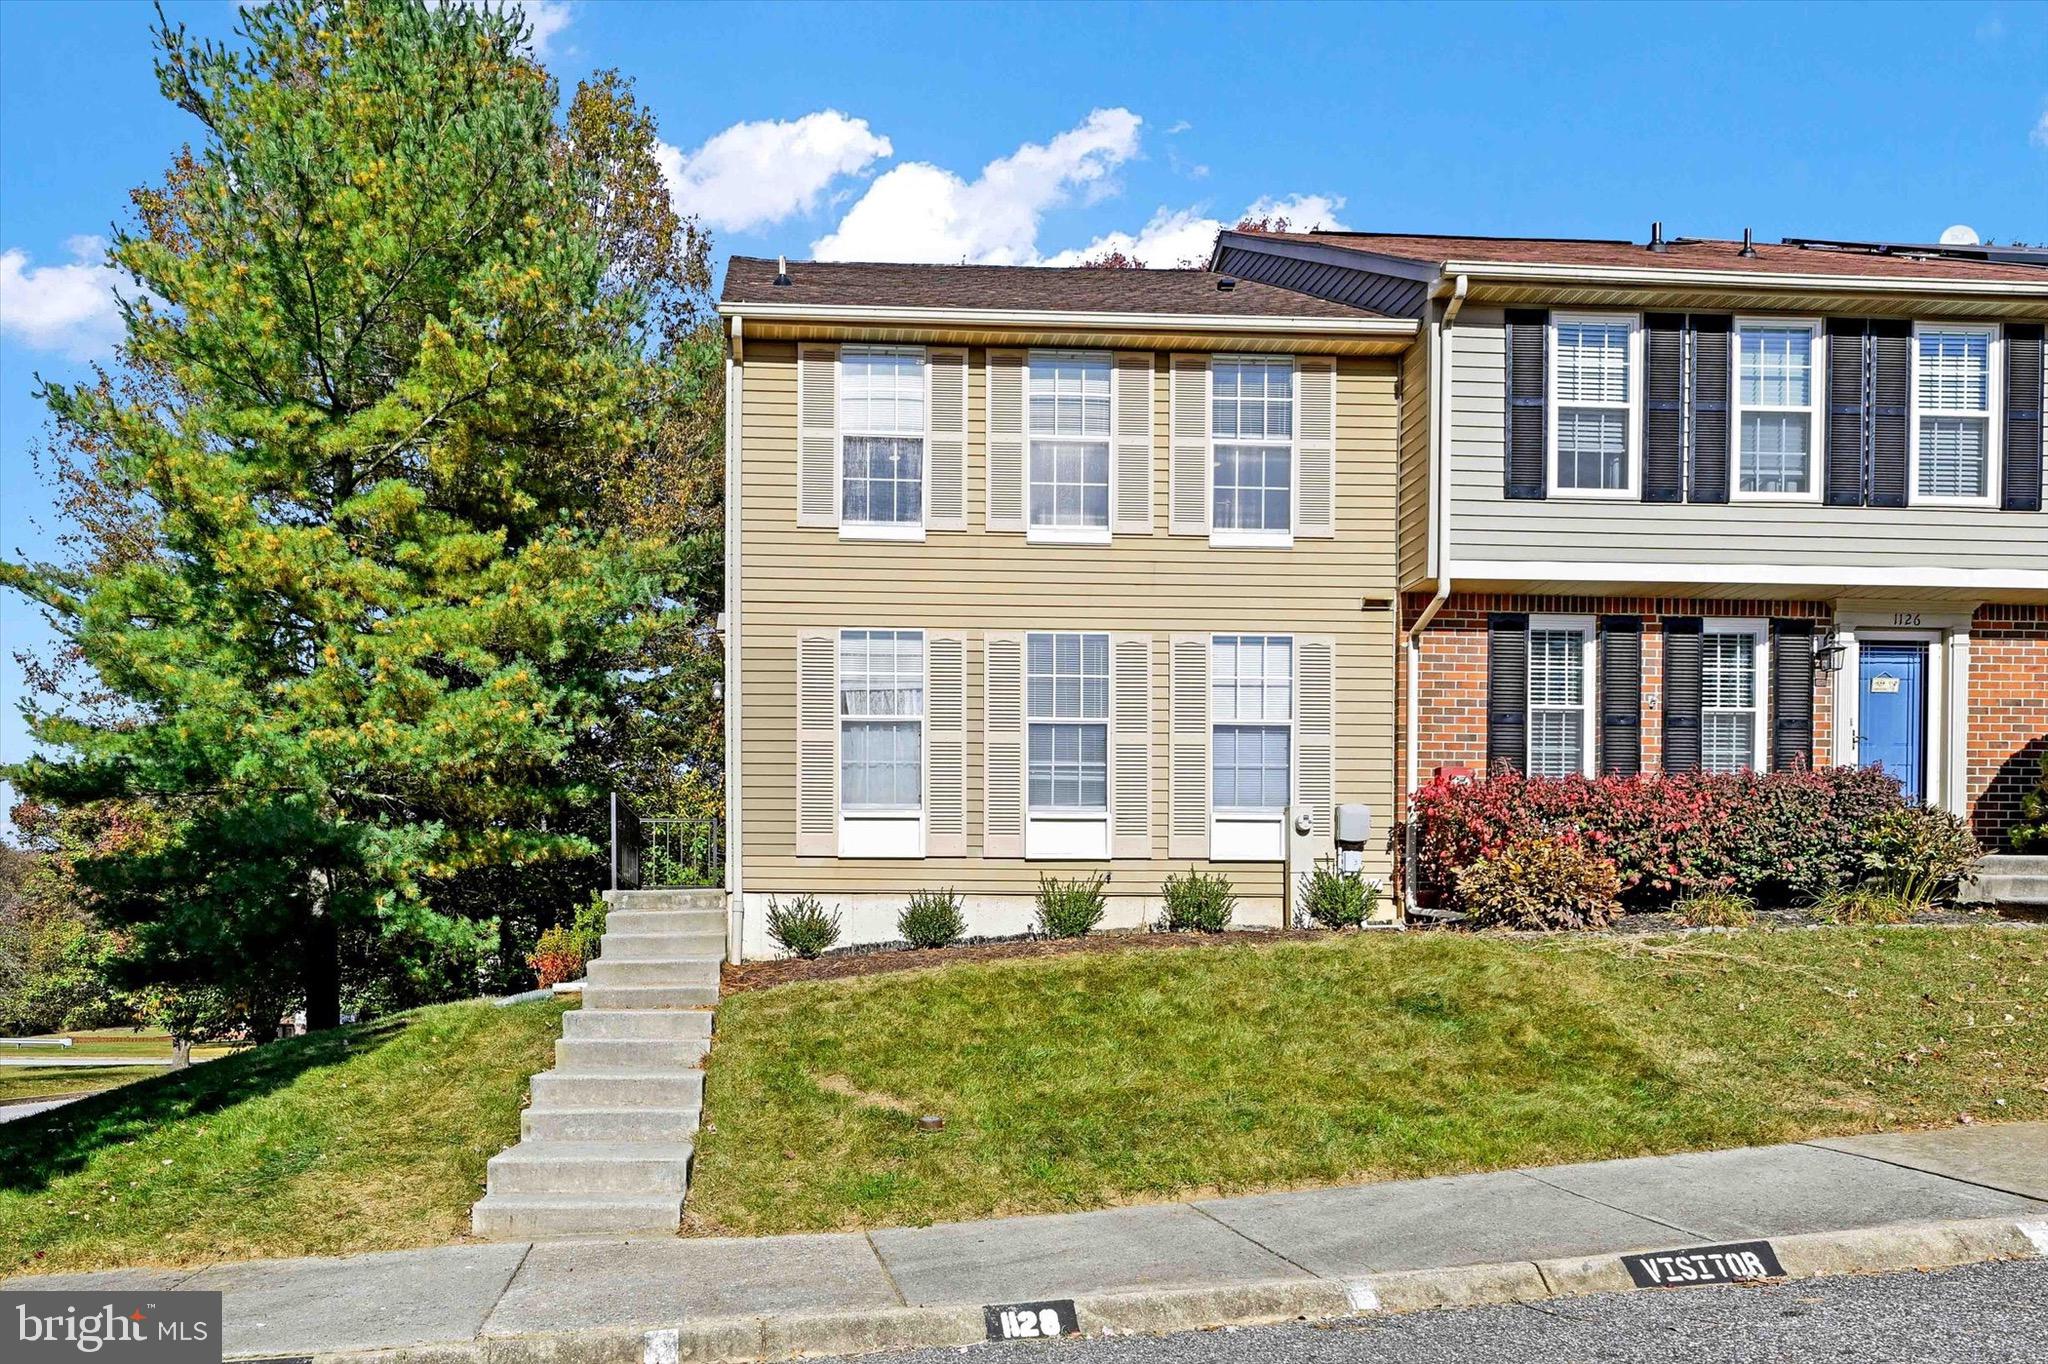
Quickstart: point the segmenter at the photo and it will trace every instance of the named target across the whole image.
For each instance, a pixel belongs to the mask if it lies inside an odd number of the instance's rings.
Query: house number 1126
[[[1919,627],[1922,623],[1922,614],[1915,612],[1896,612],[1893,618],[1893,625],[1900,627]]]

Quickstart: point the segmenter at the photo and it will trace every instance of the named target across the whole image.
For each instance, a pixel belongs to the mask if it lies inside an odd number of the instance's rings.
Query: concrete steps
[[[703,1063],[710,1047],[727,930],[722,893],[714,891],[611,892],[606,932],[598,958],[588,965],[581,1008],[566,1014],[554,1069],[533,1076],[519,1143],[489,1160],[485,1195],[472,1209],[473,1232],[490,1239],[538,1239],[675,1233],[680,1222],[703,1095]]]
[[[1963,887],[1961,898],[1966,903],[2048,906],[2048,855],[2021,855],[2001,854],[1985,858],[1976,875]]]

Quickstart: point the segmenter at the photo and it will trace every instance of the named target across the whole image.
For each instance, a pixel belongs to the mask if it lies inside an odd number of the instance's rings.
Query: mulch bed
[[[1234,929],[1222,934],[1112,931],[1077,939],[1022,938],[973,941],[942,949],[918,949],[892,944],[863,945],[832,952],[812,961],[790,958],[724,964],[721,991],[726,995],[796,983],[844,979],[965,963],[1062,956],[1091,952],[1231,946],[1321,940],[1333,935],[1327,929]],[[1644,936],[1726,931],[1690,927],[1668,911],[1629,913],[1604,930],[1592,930],[1575,936]],[[2004,915],[1985,910],[1942,908],[1915,915],[1902,926],[1965,926],[2000,922],[2047,924],[2029,915]],[[1803,909],[1758,910],[1753,927],[1764,932],[1833,927],[1833,923]],[[1410,932],[1474,932],[1468,928],[1417,921],[1408,926]]]

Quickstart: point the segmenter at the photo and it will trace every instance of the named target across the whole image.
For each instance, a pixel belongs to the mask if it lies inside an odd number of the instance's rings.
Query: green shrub
[[[601,893],[593,892],[589,900],[575,911],[569,929],[570,934],[586,961],[596,957],[599,953],[606,928],[608,907]]]
[[[1893,925],[1905,922],[1916,908],[1895,890],[1875,884],[1834,888],[1818,898],[1811,907],[1817,916],[1832,923],[1848,925]]]
[[[1055,938],[1077,938],[1085,936],[1097,926],[1106,912],[1105,889],[1107,874],[1098,873],[1092,877],[1065,882],[1046,874],[1041,875],[1037,901],[1037,931],[1045,936]]]
[[[965,922],[958,894],[950,889],[915,892],[899,916],[898,930],[903,939],[916,948],[934,949],[952,945],[965,934]]]
[[[1738,928],[1749,927],[1755,921],[1755,907],[1747,897],[1728,890],[1706,890],[1682,899],[1675,907],[1676,917],[1684,924],[1694,927]]]
[[[1224,874],[1210,875],[1191,869],[1185,875],[1168,875],[1163,886],[1164,909],[1159,925],[1161,930],[1170,932],[1191,931],[1214,933],[1224,931],[1230,924],[1237,902],[1231,881]]]
[[[807,893],[797,896],[785,906],[771,896],[767,913],[767,931],[771,941],[788,953],[804,959],[815,959],[838,941],[841,929],[841,917],[838,911],[827,909],[817,896]]]
[[[1620,877],[1612,860],[1590,853],[1576,841],[1548,837],[1514,841],[1498,852],[1458,871],[1458,893],[1473,921],[1481,925],[1529,929],[1579,929],[1605,926],[1619,911]]]
[[[1376,910],[1382,892],[1379,884],[1366,881],[1361,874],[1341,872],[1332,859],[1322,859],[1300,877],[1298,883],[1300,905],[1308,919],[1321,926],[1334,929],[1356,927],[1366,922]]]
[[[2048,752],[2043,752],[2039,762],[2039,778],[2035,789],[2022,797],[2019,822],[2010,829],[2008,836],[2013,851],[2020,853],[2048,853]]]
[[[1953,899],[1962,880],[1970,876],[1984,855],[1965,821],[1950,812],[1929,807],[1903,807],[1878,816],[1869,831],[1862,866],[1868,883],[1895,895],[1911,912]]]

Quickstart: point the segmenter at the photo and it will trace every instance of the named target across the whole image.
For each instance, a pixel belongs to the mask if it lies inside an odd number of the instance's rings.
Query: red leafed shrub
[[[569,929],[557,926],[549,929],[541,934],[534,950],[527,958],[528,964],[536,972],[539,988],[546,988],[581,976],[585,970],[586,958],[583,946]]]
[[[1876,770],[1841,767],[1783,773],[1532,779],[1509,772],[1472,782],[1438,779],[1415,794],[1412,815],[1419,823],[1418,888],[1461,908],[1456,872],[1515,843],[1563,835],[1616,864],[1623,903],[1634,909],[1661,908],[1687,893],[1727,889],[1767,903],[1814,895],[1860,875],[1881,814],[1904,805],[1896,781]]]

